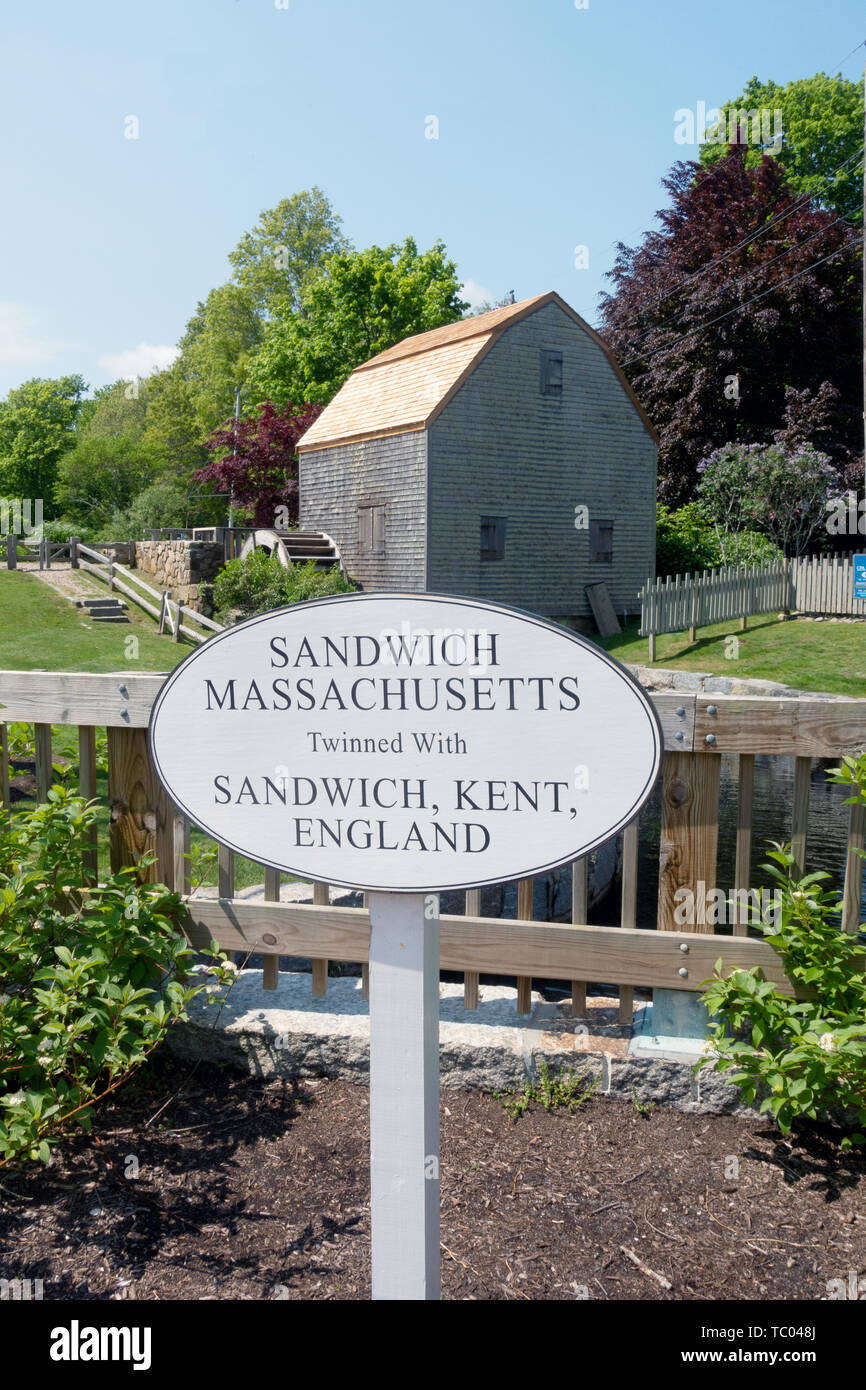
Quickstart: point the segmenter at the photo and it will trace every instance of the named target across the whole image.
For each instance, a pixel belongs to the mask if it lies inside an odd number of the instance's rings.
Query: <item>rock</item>
[[[464,1010],[462,984],[440,983],[440,1077],[442,1087],[505,1091],[521,1088],[527,1076],[538,1076],[542,1061],[553,1075],[578,1072],[597,1082],[596,1096],[702,1112],[746,1112],[734,1087],[706,1068],[694,1080],[691,1060],[623,1056],[629,1040],[612,1035],[632,1031],[627,1024],[611,1030],[584,1022],[564,1017],[555,1005],[533,992],[531,1015],[516,1015],[514,987],[480,985],[478,1011]],[[165,1047],[183,1059],[222,1062],[258,1077],[333,1078],[367,1084],[369,1075],[369,1006],[362,997],[360,979],[329,978],[326,998],[313,998],[310,973],[280,972],[277,990],[263,993],[261,970],[243,970],[229,991],[214,985],[213,993],[195,998],[189,1006],[189,1021],[171,1029]]]

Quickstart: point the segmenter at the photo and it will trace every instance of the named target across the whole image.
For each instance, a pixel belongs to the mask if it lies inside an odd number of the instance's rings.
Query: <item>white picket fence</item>
[[[722,567],[693,575],[677,575],[646,582],[639,595],[642,607],[640,634],[646,636],[681,631],[769,612],[786,610],[830,616],[866,616],[866,601],[854,599],[853,566],[851,557],[838,555],[805,558],[765,563],[756,567]]]
[[[854,599],[854,570],[852,556],[843,556],[802,558],[790,561],[793,607],[796,611],[806,614],[820,614],[834,616],[866,616],[866,601]]]

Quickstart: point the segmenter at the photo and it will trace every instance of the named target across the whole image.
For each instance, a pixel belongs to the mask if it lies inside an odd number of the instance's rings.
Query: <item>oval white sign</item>
[[[371,890],[428,891],[475,887],[544,873],[592,850],[632,820],[649,795],[661,765],[662,735],[652,703],[624,667],[596,646],[561,626],[511,608],[472,600],[414,595],[355,594],[303,603],[248,620],[212,638],[185,659],[169,676],[154,703],[148,736],[155,770],[175,805],[193,823],[239,853],[304,878]]]

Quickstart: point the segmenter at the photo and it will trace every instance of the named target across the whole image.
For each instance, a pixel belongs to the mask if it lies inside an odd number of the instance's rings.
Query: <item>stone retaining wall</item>
[[[135,543],[136,565],[143,573],[153,575],[159,583],[169,591],[174,599],[208,616],[212,615],[213,607],[207,589],[203,592],[201,587],[214,579],[224,565],[224,551],[222,543],[206,541],[175,539],[161,539],[156,541],[144,541]]]
[[[627,668],[644,688],[650,692],[673,691],[695,694],[709,694],[743,696],[768,696],[790,698],[819,698],[832,701],[846,700],[853,697],[822,692],[809,691],[774,682],[756,679],[721,676],[714,674],[628,664]]]

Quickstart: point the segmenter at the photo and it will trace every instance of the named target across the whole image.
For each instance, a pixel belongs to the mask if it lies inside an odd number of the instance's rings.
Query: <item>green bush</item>
[[[140,540],[148,538],[147,534],[151,529],[182,528],[188,524],[189,504],[186,490],[171,482],[157,482],[147,487],[135,497],[126,509],[106,528],[113,533],[108,539],[133,539]]]
[[[716,1054],[710,1066],[728,1076],[750,1104],[762,1093],[761,1111],[769,1111],[785,1134],[799,1118],[817,1119],[824,1112],[840,1112],[849,1131],[842,1147],[866,1143],[866,951],[858,937],[842,931],[840,923],[841,900],[820,885],[830,876],[822,872],[799,876],[789,847],[776,845],[770,855],[773,863],[764,865],[779,893],[778,906],[757,925],[782,960],[787,978],[808,997],[794,1000],[765,979],[760,968],[734,971],[724,979],[720,962],[702,997],[713,1019],[708,1044]],[[866,754],[857,759],[846,758],[830,779],[852,785],[856,793],[849,801],[866,801]]]
[[[138,869],[124,869],[99,886],[81,887],[82,857],[96,809],[60,785],[50,791],[48,804],[9,816],[0,827],[0,1166],[25,1159],[49,1160],[51,1145],[75,1123],[89,1129],[94,1106],[131,1076],[186,1011],[187,1003],[207,986],[186,987],[180,980],[192,955],[179,934],[185,911],[178,895],[161,885],[141,884]],[[229,978],[229,970],[214,956],[214,969],[218,979]]]
[[[660,502],[657,507],[656,560],[656,574],[660,576],[689,573],[710,567],[717,562],[718,544],[712,529],[702,517],[695,503],[689,503],[675,511]]]
[[[753,565],[782,558],[782,553],[764,533],[752,530],[722,532],[704,516],[698,503],[690,502],[674,511],[661,503],[657,504],[656,572],[659,577],[690,573],[723,565]]]
[[[72,535],[86,543],[95,538],[95,533],[89,528],[82,526],[71,520],[61,519],[43,523],[43,536],[53,543],[62,543],[67,541]]]
[[[255,549],[246,558],[229,561],[213,582],[213,596],[218,620],[226,623],[241,620],[284,606],[308,600],[352,591],[355,586],[343,574],[338,565],[320,569],[314,561],[284,568],[275,553],[270,554],[262,549]]]

